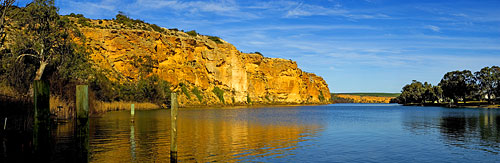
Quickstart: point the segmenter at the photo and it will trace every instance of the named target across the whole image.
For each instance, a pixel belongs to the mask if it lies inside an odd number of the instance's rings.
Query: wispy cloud
[[[440,32],[441,28],[437,26],[431,25],[426,25],[425,28],[429,29],[435,32]]]
[[[189,17],[193,15],[198,16],[203,15],[203,13],[209,13],[221,16],[230,17],[236,17],[248,19],[249,18],[258,18],[257,15],[250,12],[243,11],[237,1],[231,0],[202,1],[184,1],[172,0],[168,1],[154,0],[137,0],[133,6],[139,10],[143,11],[152,10],[158,10],[167,9],[174,10],[178,13],[184,13],[184,17],[185,16]]]

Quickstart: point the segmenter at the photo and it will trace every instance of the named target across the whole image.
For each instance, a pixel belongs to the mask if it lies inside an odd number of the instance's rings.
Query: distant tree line
[[[473,73],[468,70],[447,72],[443,77],[438,85],[434,86],[426,82],[422,83],[413,79],[412,84],[408,84],[403,87],[401,95],[392,101],[404,104],[415,104],[436,103],[445,102],[449,103],[452,102],[456,104],[460,101],[467,103],[467,101],[478,101],[487,100],[490,104],[494,103],[500,96],[500,67],[496,66],[485,67],[478,71]]]

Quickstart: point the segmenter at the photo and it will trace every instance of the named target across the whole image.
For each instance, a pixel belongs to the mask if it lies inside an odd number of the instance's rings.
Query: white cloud
[[[184,15],[192,16],[195,15],[199,16],[205,13],[210,13],[222,16],[234,17],[247,18],[257,18],[258,16],[252,13],[242,11],[238,3],[233,0],[227,0],[205,1],[189,1],[189,2],[174,0],[167,1],[155,0],[137,0],[134,6],[140,10],[145,11],[153,9],[153,10],[170,9],[175,10],[179,13],[184,13]]]
[[[340,15],[347,14],[347,11],[341,9],[333,8],[327,8],[322,6],[305,4],[303,3],[299,3],[295,8],[288,10],[285,16],[286,17],[298,17],[303,16],[322,15]]]
[[[428,25],[424,27],[428,29],[429,29],[435,32],[440,32],[441,28],[437,26],[432,25]]]

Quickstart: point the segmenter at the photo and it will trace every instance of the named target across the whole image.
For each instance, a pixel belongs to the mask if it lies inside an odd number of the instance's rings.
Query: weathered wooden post
[[[133,117],[135,114],[135,105],[133,104],[131,104],[131,116]]]
[[[130,111],[131,115],[131,122],[134,123],[134,122],[135,116],[134,118],[135,112],[135,105],[133,104],[131,104],[131,113]]]
[[[76,88],[76,123],[75,127],[76,127],[75,131],[76,139],[77,143],[76,143],[79,154],[78,156],[78,160],[82,162],[88,162],[89,140],[88,141],[89,133],[89,108],[88,89],[88,85],[77,85]]]
[[[49,105],[50,97],[49,85],[47,82],[39,80],[35,80],[33,84],[34,111],[33,142],[33,147],[36,157],[39,158],[46,159],[46,155],[48,155],[48,149],[50,146],[50,142],[48,141],[50,137],[50,103]]]
[[[172,162],[177,162],[177,123],[178,105],[176,93],[172,93],[171,96],[171,141],[170,160]]]

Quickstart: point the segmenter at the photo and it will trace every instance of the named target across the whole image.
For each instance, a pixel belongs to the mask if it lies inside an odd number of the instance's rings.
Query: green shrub
[[[249,94],[247,94],[247,103],[250,104],[251,102],[251,97],[250,99]]]
[[[322,102],[326,101],[325,100],[325,98],[321,90],[319,96],[318,94],[318,99]]]
[[[77,23],[82,25],[83,26],[90,26],[89,20],[90,22],[90,20],[84,17],[80,17],[80,19],[79,17]]]
[[[101,24],[104,22],[101,20],[100,19],[98,23]]]
[[[191,36],[196,37],[198,35],[196,31],[194,30],[192,30],[185,33]]]
[[[180,83],[182,92],[186,95],[189,100],[191,100],[190,94],[189,93],[185,85],[186,84]]]
[[[150,25],[153,30],[158,32],[163,33],[165,30],[157,25],[156,24],[152,24]]]
[[[266,94],[265,98],[266,100],[271,101],[268,94],[267,96]]]
[[[255,52],[255,54],[260,54],[258,55],[264,56],[259,52]]]
[[[201,93],[196,86],[195,86],[192,90],[191,92],[197,97],[200,102],[202,102],[203,96],[202,97]]]
[[[132,19],[125,15],[123,12],[119,11],[119,12],[115,17],[117,18],[115,19],[118,23],[123,24],[128,27],[130,28],[134,28],[136,24],[137,25],[142,24],[147,24],[143,21],[138,19]]]
[[[220,39],[219,37],[215,36],[208,36],[208,38],[218,44],[222,44],[223,43]]]
[[[224,96],[223,97],[224,92],[223,90],[217,87],[215,87],[212,91],[219,99],[222,103],[225,103]]]

